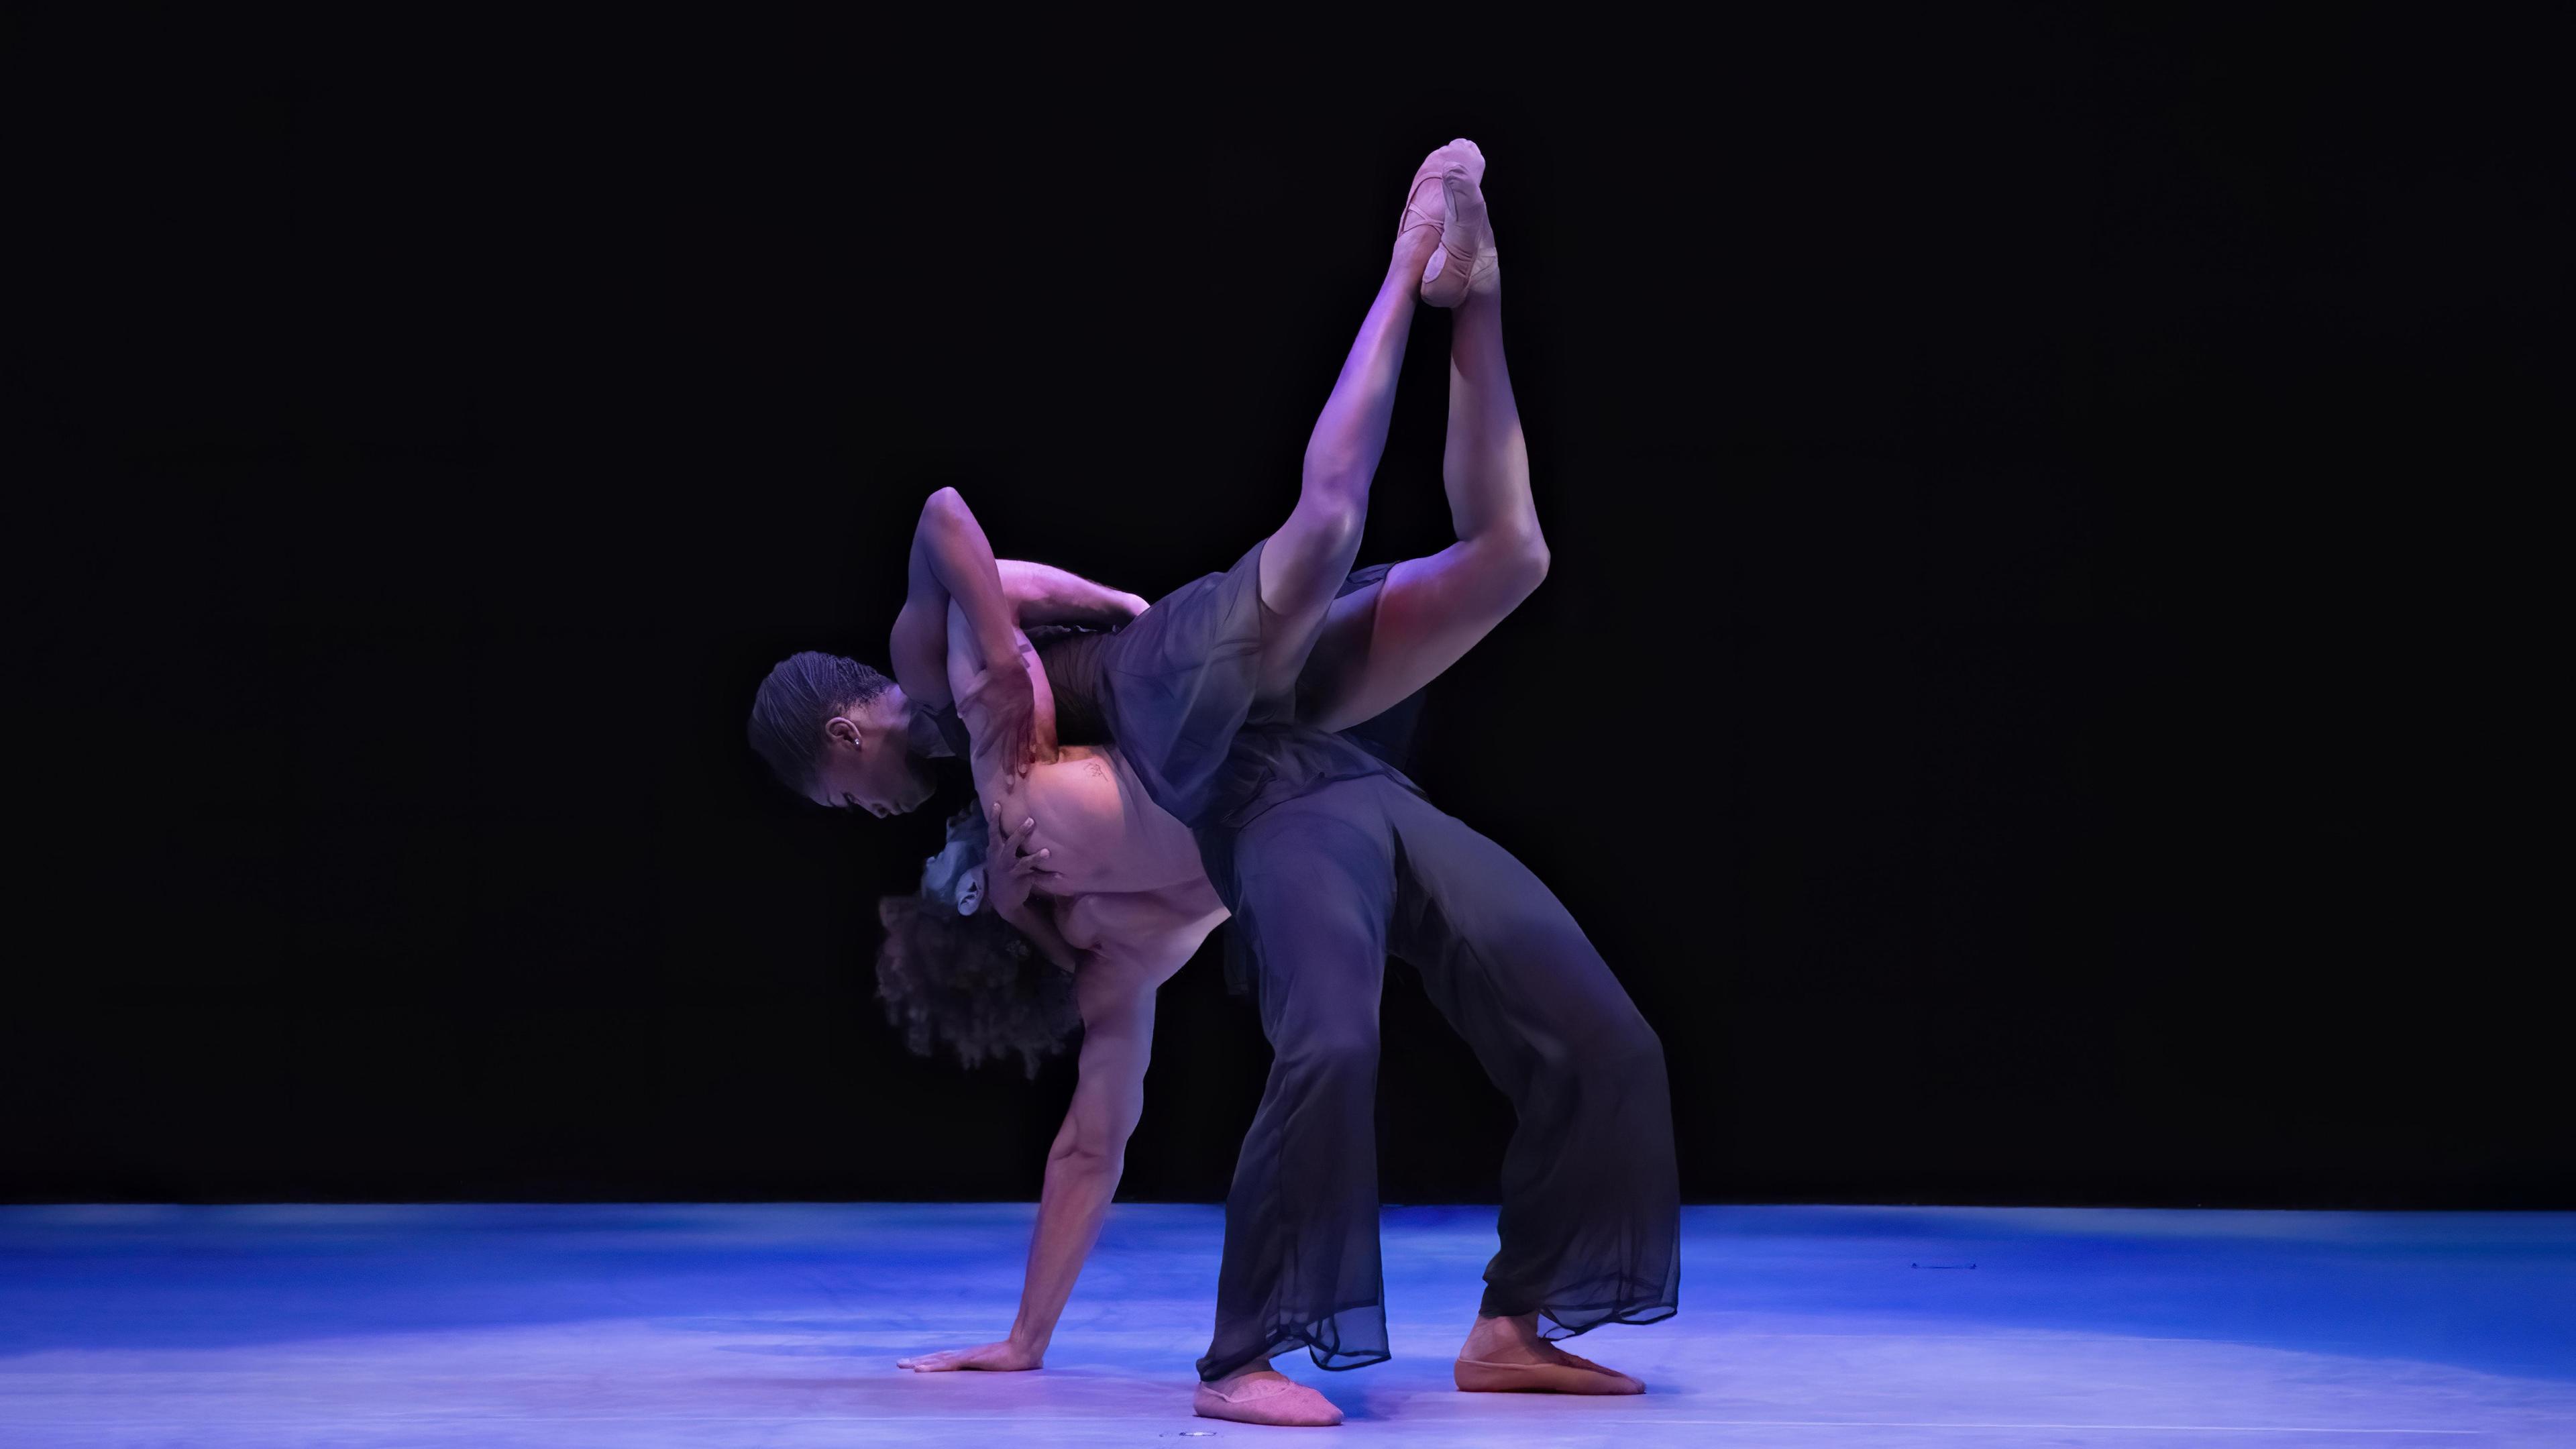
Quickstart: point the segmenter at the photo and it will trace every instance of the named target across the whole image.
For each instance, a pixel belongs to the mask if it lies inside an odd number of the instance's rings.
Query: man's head
[[[929,763],[913,750],[911,708],[900,687],[874,669],[842,656],[807,650],[778,663],[758,687],[748,726],[750,743],[786,787],[828,808],[863,808],[881,816],[907,812],[923,804],[934,791]]]

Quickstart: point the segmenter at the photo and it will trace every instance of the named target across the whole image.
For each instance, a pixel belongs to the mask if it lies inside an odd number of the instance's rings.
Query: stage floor
[[[1192,1418],[1188,1396],[1209,1329],[1222,1217],[1214,1206],[1118,1205],[1039,1373],[911,1375],[892,1366],[898,1354],[999,1338],[1010,1326],[1033,1208],[1018,1204],[0,1208],[0,1443],[12,1449],[295,1449],[299,1446],[607,1449],[653,1446],[1139,1445],[1317,1438],[1423,1445],[1783,1446],[2576,1445],[2576,1214],[2419,1214],[1793,1207],[1687,1208],[1680,1315],[1657,1326],[1602,1328],[1573,1345],[1649,1384],[1629,1400],[1459,1394],[1447,1377],[1494,1241],[1491,1208],[1389,1208],[1384,1224],[1394,1361],[1347,1373],[1320,1373],[1301,1355],[1280,1366],[1329,1393],[1349,1415],[1338,1430],[1264,1429]]]

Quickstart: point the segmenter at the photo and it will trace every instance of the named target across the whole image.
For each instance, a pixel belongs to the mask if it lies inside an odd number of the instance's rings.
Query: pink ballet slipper
[[[1420,202],[1424,182],[1436,178],[1442,185],[1439,217],[1440,249],[1428,259],[1419,287],[1421,299],[1432,306],[1456,307],[1474,292],[1491,290],[1498,282],[1498,256],[1481,187],[1486,161],[1473,142],[1460,137],[1430,155],[1416,176],[1399,236],[1426,223],[1430,213]]]
[[[1644,1393],[1644,1384],[1635,1378],[1560,1350],[1562,1361],[1522,1364],[1459,1359],[1453,1365],[1453,1379],[1462,1392],[1545,1392],[1593,1395],[1623,1395]]]
[[[1443,175],[1451,166],[1463,164],[1458,148],[1461,142],[1453,142],[1429,154],[1417,171],[1409,188],[1404,208],[1399,218],[1398,244],[1410,233],[1426,226],[1438,230],[1444,223],[1447,213],[1445,190],[1431,196],[1426,206],[1423,194],[1426,186],[1440,188]]]
[[[1202,1417],[1273,1426],[1328,1426],[1341,1424],[1343,1412],[1317,1391],[1273,1372],[1236,1376],[1216,1383],[1200,1382],[1194,1397],[1193,1412]]]

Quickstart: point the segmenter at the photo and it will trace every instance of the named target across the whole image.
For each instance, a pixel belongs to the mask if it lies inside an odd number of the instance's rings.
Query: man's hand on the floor
[[[1037,1369],[1042,1366],[1042,1353],[1007,1340],[972,1348],[945,1351],[899,1359],[898,1367],[920,1372],[963,1370],[1013,1371]]]

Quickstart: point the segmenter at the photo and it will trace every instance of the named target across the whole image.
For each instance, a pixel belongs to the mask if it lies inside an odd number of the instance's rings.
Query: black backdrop
[[[715,34],[22,34],[24,177],[52,267],[24,279],[59,322],[19,356],[35,415],[14,540],[27,590],[25,900],[0,1053],[0,1195],[44,1199],[1031,1197],[1071,1076],[910,1058],[870,1000],[875,896],[910,884],[941,811],[889,824],[804,811],[768,784],[741,741],[749,690],[776,656],[818,646],[881,660],[911,517],[933,487],[960,486],[997,544],[1151,595],[1229,560],[1287,509],[1303,438],[1371,291],[1412,165],[1451,134],[1479,139],[1506,266],[1508,343],[1555,568],[1544,590],[1434,690],[1419,777],[1558,887],[1664,1036],[1692,1199],[2576,1206],[2549,1000],[2565,942],[2521,930],[2550,878],[2471,813],[2540,814],[2530,701],[2564,654],[2512,647],[2542,588],[2522,503],[2564,488],[2567,179],[2547,150],[2563,32],[2443,19],[2084,21],[2046,10],[1745,26],[1703,41],[1481,30],[1442,50],[1314,32],[1149,63],[1136,37]],[[1166,989],[1129,1197],[1219,1198],[1268,1060],[1249,1010],[1222,994],[1214,945]],[[1381,1154],[1389,1200],[1490,1200],[1509,1113],[1401,970],[1387,987]],[[1364,559],[1438,547],[1445,317],[1417,321]]]

